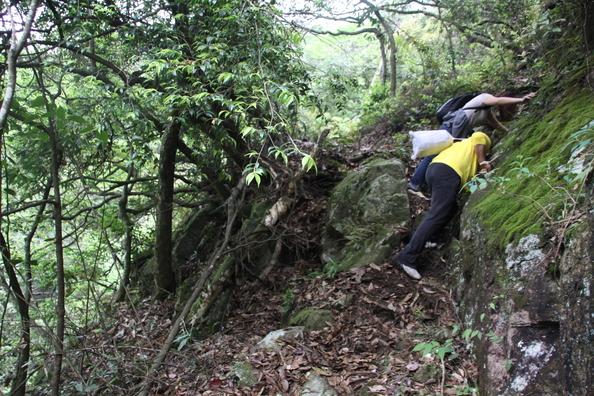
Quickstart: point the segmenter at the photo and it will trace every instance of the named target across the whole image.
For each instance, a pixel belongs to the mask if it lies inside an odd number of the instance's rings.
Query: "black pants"
[[[438,163],[432,163],[427,170],[426,179],[432,191],[430,210],[425,216],[422,222],[414,233],[409,243],[400,253],[396,258],[399,263],[414,267],[418,257],[424,248],[426,242],[438,234],[449,221],[456,212],[456,199],[460,186],[461,180],[457,173],[450,167],[444,164]]]

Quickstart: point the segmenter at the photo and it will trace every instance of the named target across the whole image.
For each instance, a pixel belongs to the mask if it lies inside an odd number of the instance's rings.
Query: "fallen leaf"
[[[372,262],[369,266],[373,269],[377,271],[381,271],[381,268],[377,265],[373,263]]]

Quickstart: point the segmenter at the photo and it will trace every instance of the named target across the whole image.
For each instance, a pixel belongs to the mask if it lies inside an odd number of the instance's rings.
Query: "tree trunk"
[[[165,132],[162,138],[160,152],[160,160],[158,177],[159,183],[159,200],[157,208],[157,219],[155,241],[155,255],[157,263],[157,271],[155,275],[155,279],[157,287],[157,297],[162,298],[175,292],[176,284],[173,268],[172,250],[173,246],[172,235],[173,200],[174,190],[174,177],[175,161],[181,125],[175,121]]]
[[[0,110],[0,131],[3,131],[14,95],[16,84],[16,65],[17,59],[25,44],[29,36],[35,16],[39,2],[39,0],[31,0],[29,12],[25,22],[25,26],[20,38],[16,40],[16,30],[13,23],[12,30],[12,35],[10,48],[9,48],[6,61],[7,62],[8,80],[5,90],[4,96]]]
[[[377,37],[380,44],[381,62],[381,80],[382,86],[385,86],[387,81],[387,61],[385,44],[385,40],[383,35],[378,33]]]
[[[133,224],[129,216],[127,208],[129,195],[132,189],[131,185],[127,183],[134,177],[135,169],[133,163],[129,166],[127,182],[123,187],[122,195],[119,201],[119,215],[125,227],[124,248],[124,265],[123,274],[117,291],[113,300],[115,302],[119,302],[123,301],[126,294],[126,289],[129,283],[131,270],[131,261],[132,239]]]
[[[395,97],[396,91],[397,82],[396,69],[396,60],[397,48],[395,42],[394,36],[394,32],[390,24],[381,14],[380,10],[374,4],[367,0],[362,0],[362,2],[370,7],[375,15],[382,26],[388,40],[389,48],[390,72],[390,95]]]
[[[19,304],[19,313],[21,317],[21,337],[19,353],[17,359],[15,374],[11,387],[10,395],[19,396],[25,395],[30,353],[30,338],[31,326],[29,308],[32,295],[32,281],[31,258],[31,243],[46,207],[45,203],[39,207],[37,214],[30,231],[25,238],[25,254],[23,263],[25,268],[25,290],[23,291],[25,304]],[[46,185],[42,200],[47,201],[52,184],[50,179]]]
[[[26,390],[26,383],[30,350],[30,321],[28,301],[19,284],[8,247],[0,228],[0,249],[4,265],[9,281],[9,285],[17,306],[21,322],[21,339],[19,345],[19,354],[15,374],[11,388],[11,395],[24,395]],[[12,36],[6,59],[8,76],[2,103],[0,107],[0,159],[3,145],[4,130],[16,88],[17,72],[16,64],[18,56],[23,49],[29,36],[40,0],[31,0],[23,31],[17,41],[16,30],[9,5],[8,11],[12,25]],[[2,188],[2,176],[0,172],[0,199]],[[0,227],[2,220],[2,215],[0,206]]]
[[[62,221],[62,209],[59,170],[61,162],[61,157],[55,120],[52,120],[50,124],[50,141],[52,152],[51,156],[52,168],[52,181],[54,192],[54,206],[53,211],[55,234],[54,238],[56,255],[56,272],[57,294],[56,312],[57,318],[57,325],[55,341],[55,353],[52,380],[52,395],[57,396],[60,394],[61,374],[63,355],[63,342],[65,330],[65,291],[64,268],[63,242]]]
[[[2,255],[2,259],[7,277],[8,275],[9,286],[14,298],[19,314],[21,322],[21,339],[19,343],[19,356],[11,389],[11,395],[24,395],[25,391],[27,374],[27,364],[29,359],[30,347],[30,320],[28,303],[20,286],[13,262],[12,263],[11,254],[3,234],[0,230],[0,251]]]
[[[453,78],[457,78],[456,61],[455,50],[453,44],[452,33],[449,28],[448,24],[443,21],[442,16],[441,7],[439,7],[439,2],[436,2],[438,12],[439,20],[444,28],[447,36],[448,44],[448,50],[450,57],[450,62]]]
[[[388,22],[387,23],[382,17],[380,20],[385,30],[388,37],[389,48],[390,72],[390,95],[395,96],[396,92],[397,82],[397,78],[396,71],[397,73],[396,62],[396,58],[397,50],[394,37],[394,33]],[[380,14],[378,11],[377,13],[378,17]]]

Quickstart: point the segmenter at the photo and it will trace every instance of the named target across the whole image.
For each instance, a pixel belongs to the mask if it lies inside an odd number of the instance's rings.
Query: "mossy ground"
[[[496,148],[497,152],[503,153],[504,158],[497,166],[495,184],[473,208],[490,234],[490,243],[501,248],[510,242],[532,233],[542,233],[551,222],[559,220],[566,212],[567,206],[574,199],[579,199],[578,193],[580,180],[568,180],[560,169],[569,162],[573,146],[578,145],[579,141],[573,141],[572,136],[594,119],[594,95],[591,90],[586,89],[572,92],[548,113],[542,115],[537,111],[517,123],[510,134],[506,136]],[[594,128],[590,128],[585,134],[580,135],[580,141],[594,138]]]

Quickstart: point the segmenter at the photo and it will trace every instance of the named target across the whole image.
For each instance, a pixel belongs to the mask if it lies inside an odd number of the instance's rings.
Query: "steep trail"
[[[470,394],[477,373],[467,344],[458,332],[451,332],[460,326],[449,290],[444,284],[445,268],[444,251],[428,250],[423,256],[421,270],[425,277],[419,282],[413,281],[387,263],[377,265],[373,264],[338,273],[315,258],[300,258],[292,267],[279,263],[265,283],[260,280],[244,281],[235,288],[225,321],[214,334],[200,341],[191,341],[192,332],[184,331],[179,335],[152,389],[153,394],[197,395],[322,394],[303,390],[312,377],[320,378],[338,394],[384,395],[431,394],[443,394]],[[88,374],[101,392],[124,395],[142,379],[143,369],[165,340],[172,318],[172,303],[156,303],[145,299],[136,306],[119,306],[110,331],[88,335],[96,348],[87,357]],[[336,147],[333,155],[342,157],[354,169],[362,159],[376,155],[392,155],[397,149],[389,131],[376,130],[349,147]],[[310,230],[319,228],[324,219],[321,215],[326,205],[327,193],[318,189],[319,196],[310,195],[296,206],[288,223],[292,228]],[[290,326],[289,317],[298,312],[305,312],[306,329],[298,337],[284,340],[277,352],[259,348],[257,344],[269,333]],[[445,357],[443,365],[435,353],[424,357],[413,350],[417,344],[424,343],[443,346],[452,340],[444,350]],[[412,222],[427,207],[428,201],[409,194]]]

